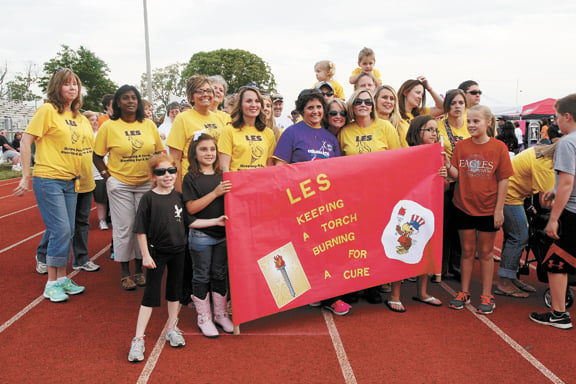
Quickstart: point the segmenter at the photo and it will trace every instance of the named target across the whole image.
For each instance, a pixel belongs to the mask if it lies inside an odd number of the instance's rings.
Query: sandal
[[[511,279],[511,281],[516,287],[525,292],[527,292],[531,293],[536,292],[536,289],[530,285],[520,280],[516,279]]]
[[[130,276],[126,276],[121,279],[121,285],[124,290],[129,291],[135,290],[137,286]]]
[[[146,285],[146,279],[143,273],[135,273],[133,277],[133,280],[137,286],[141,287],[145,287]]]
[[[429,298],[423,299],[418,296],[414,296],[412,299],[415,301],[429,305],[433,306],[438,307],[442,306],[442,302],[438,299],[432,296],[427,297]]]
[[[401,313],[407,312],[406,311],[406,310],[402,303],[399,301],[394,301],[386,300],[385,303],[388,308],[389,309],[394,312]]]

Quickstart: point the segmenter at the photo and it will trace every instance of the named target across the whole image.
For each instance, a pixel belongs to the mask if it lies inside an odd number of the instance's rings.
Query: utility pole
[[[152,82],[151,65],[150,58],[149,37],[148,24],[147,5],[147,1],[143,0],[144,15],[145,37],[146,57],[147,79],[147,96],[148,100],[151,104],[153,103],[152,94]]]

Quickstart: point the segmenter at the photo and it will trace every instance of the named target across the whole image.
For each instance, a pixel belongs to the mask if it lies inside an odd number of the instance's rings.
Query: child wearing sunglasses
[[[182,187],[185,206],[188,214],[192,216],[189,235],[189,249],[192,260],[192,297],[197,313],[197,326],[205,337],[213,338],[218,337],[219,333],[215,325],[219,326],[227,333],[232,333],[234,328],[227,311],[227,252],[224,209],[224,194],[231,190],[231,181],[223,181],[222,172],[219,166],[217,144],[215,138],[199,130],[194,136],[189,148],[188,157],[190,164],[188,171],[184,178]],[[211,300],[215,311],[211,311]]]
[[[181,194],[173,189],[177,171],[174,160],[168,154],[162,153],[152,157],[148,163],[153,183],[152,189],[143,194],[139,204],[135,222],[134,229],[142,254],[143,264],[146,268],[146,278],[147,282],[140,308],[137,323],[136,334],[133,339],[128,358],[129,362],[141,362],[144,358],[144,334],[154,307],[159,307],[161,302],[161,290],[162,278],[165,267],[167,267],[166,289],[165,296],[167,301],[168,317],[168,326],[165,338],[175,348],[185,346],[185,341],[177,325],[177,318],[180,307],[179,301],[182,284],[182,275],[186,243],[186,216],[183,211],[184,206]]]

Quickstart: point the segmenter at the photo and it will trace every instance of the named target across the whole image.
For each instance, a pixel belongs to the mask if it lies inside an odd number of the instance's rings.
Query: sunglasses
[[[480,90],[475,90],[467,92],[468,93],[475,96],[478,95],[482,95],[482,91]]]
[[[338,111],[332,110],[328,112],[329,116],[335,116],[340,115],[342,117],[346,117],[347,113],[346,111]]]
[[[425,128],[427,129],[422,129],[419,131],[425,132],[438,134],[438,129],[434,128]]]
[[[373,101],[370,99],[364,99],[358,98],[354,101],[354,105],[357,106],[359,106],[363,104],[363,103],[367,106],[371,106],[373,105]]]
[[[170,174],[176,174],[177,172],[177,168],[175,167],[171,167],[167,168],[157,168],[153,170],[153,174],[156,176],[163,176],[167,172]]]
[[[322,95],[328,97],[330,97],[334,95],[334,93],[332,92],[321,92]]]

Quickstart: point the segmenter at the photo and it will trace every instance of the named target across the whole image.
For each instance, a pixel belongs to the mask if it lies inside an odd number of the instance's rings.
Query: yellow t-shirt
[[[163,144],[156,126],[150,119],[144,119],[141,123],[137,121],[129,123],[119,119],[106,121],[99,130],[94,147],[94,153],[100,156],[104,156],[109,152],[108,164],[107,164],[110,175],[122,182],[131,185],[143,184],[149,180],[149,172],[147,162],[151,156],[164,150]]]
[[[329,82],[332,86],[334,90],[334,96],[343,100],[345,100],[345,96],[343,88],[341,84],[334,80],[330,80]],[[316,82],[313,87],[315,90],[319,83],[320,82]]]
[[[532,147],[521,152],[512,159],[512,166],[515,174],[509,178],[509,181],[505,204],[510,205],[522,205],[525,199],[534,194],[544,192],[550,190],[554,187],[555,179],[553,165],[553,159],[544,157],[537,159],[535,149],[536,148]]]
[[[443,137],[444,148],[446,153],[451,157],[454,149],[448,135],[446,127],[446,119],[440,119],[442,120],[437,120],[439,133],[439,137]],[[453,137],[456,142],[466,139],[470,137],[470,135],[467,129],[467,122],[465,118],[462,126],[458,128],[450,126],[451,131]]]
[[[362,128],[355,122],[343,127],[339,134],[338,138],[343,155],[348,155],[373,152],[398,148],[400,148],[400,144],[396,130],[390,122],[382,119],[375,119],[373,123],[368,127]]]
[[[78,113],[75,118],[71,112],[59,113],[52,103],[45,103],[37,110],[25,131],[27,133],[36,136],[36,151],[33,175],[37,177],[59,180],[71,180],[82,175],[82,165],[84,157],[91,157],[94,140],[90,123],[84,116]],[[90,186],[90,181],[86,179],[88,187]]]
[[[252,126],[245,126],[241,128],[235,128],[229,124],[223,131],[218,142],[218,151],[231,157],[230,171],[250,169],[265,167],[267,163],[268,159],[272,158],[276,143],[273,131],[267,127],[261,132]]]
[[[215,113],[210,111],[208,115],[202,115],[193,108],[182,113],[178,114],[174,120],[170,133],[166,141],[166,145],[182,152],[181,169],[183,178],[186,174],[189,166],[188,155],[189,146],[195,131],[202,130],[213,136],[217,142],[225,125],[222,118]]]
[[[372,73],[376,78],[379,84],[377,85],[381,85],[382,83],[381,75],[380,74],[379,70],[373,68]],[[352,73],[351,76],[357,76],[364,72],[361,67],[357,67]]]
[[[406,139],[410,124],[414,117],[409,111],[406,115],[407,115],[407,119],[400,119],[398,129],[398,134],[400,142],[401,147],[406,148],[404,147],[410,147]],[[425,107],[421,109],[420,115],[429,115],[432,109],[428,107]]]
[[[231,116],[227,113],[226,112],[221,110],[217,110],[215,113],[220,119],[222,123],[222,127],[224,127],[229,124],[231,124]],[[219,133],[218,131],[218,137],[216,137],[216,140],[218,140],[220,131]]]

